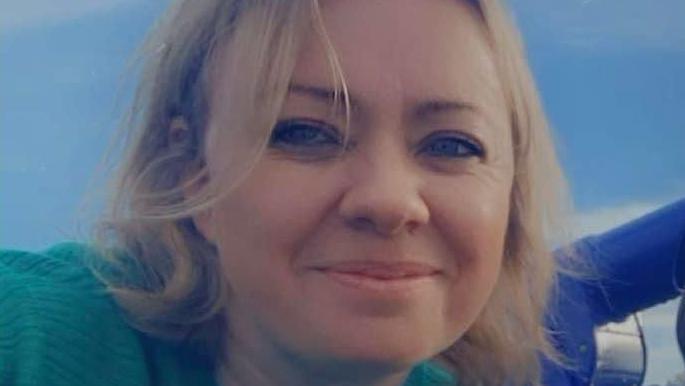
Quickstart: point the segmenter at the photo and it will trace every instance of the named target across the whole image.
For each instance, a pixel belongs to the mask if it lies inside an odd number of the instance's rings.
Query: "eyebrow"
[[[288,90],[292,93],[303,94],[309,96],[327,103],[332,103],[338,98],[343,98],[343,92],[336,92],[336,90],[322,87],[292,83],[290,83]],[[348,94],[350,106],[353,110],[358,110],[361,104],[356,98]]]
[[[473,104],[465,101],[438,99],[433,99],[424,101],[413,107],[412,116],[420,119],[424,119],[436,114],[454,112],[465,111],[478,112],[479,108]],[[332,89],[323,87],[294,83],[290,83],[288,90],[292,93],[303,94],[327,103],[332,103],[338,98],[342,97],[341,93],[337,93]],[[358,110],[362,107],[362,103],[352,95],[348,95],[352,110]]]
[[[443,100],[427,100],[429,101],[422,102],[415,107],[413,115],[419,118],[425,118],[435,114],[464,111],[477,112],[480,110],[473,104],[465,101]]]

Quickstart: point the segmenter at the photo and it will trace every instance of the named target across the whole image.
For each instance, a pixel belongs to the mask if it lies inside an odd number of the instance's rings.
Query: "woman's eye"
[[[431,136],[426,140],[421,148],[421,152],[426,155],[433,157],[446,158],[459,158],[482,157],[484,153],[482,146],[473,140],[459,136],[451,135],[441,135],[439,136]]]
[[[304,120],[285,120],[277,123],[272,131],[270,141],[270,146],[275,147],[297,148],[312,149],[324,147],[336,147],[340,145],[341,141],[335,128],[325,123],[316,121]]]

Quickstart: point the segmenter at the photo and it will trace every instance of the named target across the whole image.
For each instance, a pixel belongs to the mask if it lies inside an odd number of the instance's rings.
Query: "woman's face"
[[[507,111],[489,48],[475,11],[462,2],[442,0],[403,0],[399,1],[323,1],[324,24],[340,60],[352,102],[349,143],[343,148],[345,112],[332,108],[333,82],[323,44],[314,32],[301,49],[289,93],[268,148],[247,179],[205,217],[196,220],[207,238],[216,244],[231,291],[227,305],[232,342],[262,356],[286,352],[293,361],[364,361],[406,368],[447,348],[467,330],[487,302],[499,275],[509,211],[509,197],[513,175],[513,155]],[[227,152],[217,150],[206,155],[212,178],[222,179],[221,171]],[[226,113],[213,103],[210,125],[220,127]],[[229,87],[228,75],[216,78],[215,87]]]

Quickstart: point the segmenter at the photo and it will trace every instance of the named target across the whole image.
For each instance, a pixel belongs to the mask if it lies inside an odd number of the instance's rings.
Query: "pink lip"
[[[364,276],[381,280],[389,280],[407,278],[413,278],[433,275],[439,273],[438,269],[432,266],[426,264],[413,262],[389,262],[367,261],[352,261],[348,262],[343,262],[323,267],[317,268],[317,270],[331,273],[350,274]]]

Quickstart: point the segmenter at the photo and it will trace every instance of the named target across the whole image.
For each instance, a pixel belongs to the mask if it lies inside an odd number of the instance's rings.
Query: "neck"
[[[233,340],[230,349],[226,351],[225,360],[219,367],[217,371],[217,380],[219,385],[224,386],[354,386],[362,385],[375,386],[402,386],[411,369],[398,369],[385,365],[366,363],[359,361],[352,363],[348,361],[318,361],[304,360],[291,353],[280,352],[276,349],[268,350],[257,350],[242,346]]]

